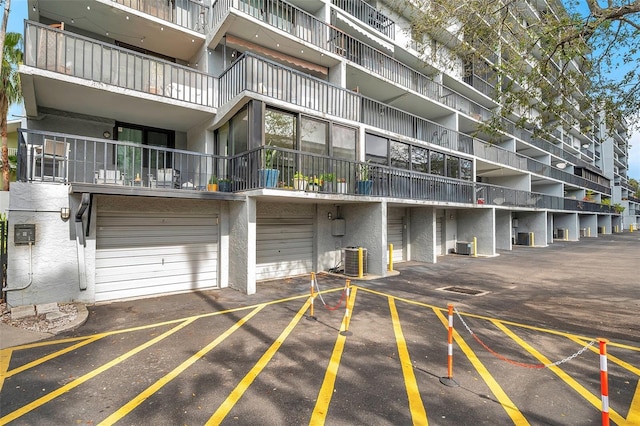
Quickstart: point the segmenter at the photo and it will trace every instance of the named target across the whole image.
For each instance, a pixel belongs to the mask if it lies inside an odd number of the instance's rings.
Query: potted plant
[[[218,185],[219,188],[218,188],[220,192],[231,192],[231,183],[232,183],[231,179],[220,179]]]
[[[320,176],[320,178],[322,182],[322,188],[324,192],[328,192],[330,193],[334,192],[334,188],[333,188],[336,178],[334,173],[325,173]]]
[[[356,183],[357,187],[357,193],[363,195],[370,195],[372,192],[372,186],[373,182],[370,178],[370,166],[368,162],[359,165],[358,170],[358,179]]]
[[[277,153],[276,149],[270,145],[266,145],[264,151],[264,168],[259,170],[259,182],[261,187],[269,188],[273,188],[277,186],[279,174],[279,170],[275,169],[273,164]]]
[[[308,189],[309,191],[318,192],[321,185],[322,180],[315,176],[312,176],[314,177],[308,179]]]
[[[216,176],[214,175],[212,175],[209,179],[207,186],[207,190],[213,192],[218,191],[218,186],[219,182]]]
[[[346,194],[347,192],[347,186],[346,179],[344,178],[337,178],[336,185],[336,192],[342,194]]]
[[[302,191],[306,190],[308,181],[308,177],[304,176],[301,172],[296,172],[293,177],[293,188],[297,190],[302,190]]]

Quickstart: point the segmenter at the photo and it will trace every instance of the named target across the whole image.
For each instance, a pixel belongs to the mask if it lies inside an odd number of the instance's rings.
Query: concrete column
[[[243,202],[229,202],[229,286],[247,294],[254,294],[256,290],[255,268],[256,260],[256,202],[255,198],[249,197]]]
[[[386,237],[387,221],[387,210],[386,201],[376,202],[354,204],[347,204],[341,206],[342,215],[346,221],[346,233],[342,240],[345,247],[363,247],[367,249],[367,270],[369,274],[384,276],[387,268],[386,263],[387,235]]]
[[[477,254],[485,256],[495,256],[496,242],[495,208],[484,208],[482,209],[473,209],[459,210],[457,216],[457,229],[458,231],[457,240],[472,242],[476,237],[477,245]]]
[[[409,241],[411,256],[411,260],[429,263],[436,263],[437,258],[436,245],[436,209],[432,207],[414,207],[410,209],[410,220],[409,225],[411,232]]]
[[[511,211],[507,210],[497,210],[496,208],[495,213],[496,241],[496,250],[512,250],[512,216]]]

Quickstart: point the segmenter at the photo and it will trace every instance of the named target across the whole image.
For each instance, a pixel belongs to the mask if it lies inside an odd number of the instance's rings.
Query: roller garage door
[[[273,278],[279,278],[313,272],[313,245],[314,237],[312,217],[281,218],[259,218],[257,219],[256,256],[256,280],[261,280]]]
[[[167,212],[144,212],[118,213],[107,212],[98,214],[96,240],[96,301],[100,301],[143,296],[172,292],[195,290],[217,287],[218,223],[217,217],[212,215],[185,213],[179,214]]]

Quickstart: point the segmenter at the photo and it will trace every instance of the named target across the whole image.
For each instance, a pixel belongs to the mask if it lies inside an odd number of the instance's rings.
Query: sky
[[[24,21],[27,17],[27,0],[12,0],[7,32],[18,32],[23,33],[24,29]],[[632,136],[630,140],[629,157],[629,164],[628,177],[640,180],[640,126],[637,125],[634,127],[639,128]],[[8,120],[18,119],[25,114],[22,105],[15,105],[10,108]]]

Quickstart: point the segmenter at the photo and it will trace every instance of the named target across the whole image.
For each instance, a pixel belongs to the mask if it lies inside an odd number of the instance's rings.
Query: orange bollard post
[[[349,324],[349,314],[350,316],[349,308],[350,286],[350,281],[348,278],[346,281],[346,297],[345,310],[344,319],[343,321],[345,325],[345,329],[339,333],[341,335],[346,336],[350,336],[353,334],[348,330]]]
[[[600,373],[601,389],[602,411],[602,426],[610,426],[609,413],[609,399],[608,382],[607,359],[606,345],[608,342],[608,340],[603,338],[599,338],[600,356]]]
[[[459,385],[453,378],[453,304],[448,304],[448,353],[447,358],[448,370],[447,377],[441,377],[440,382],[445,385],[451,387],[458,387]]]

